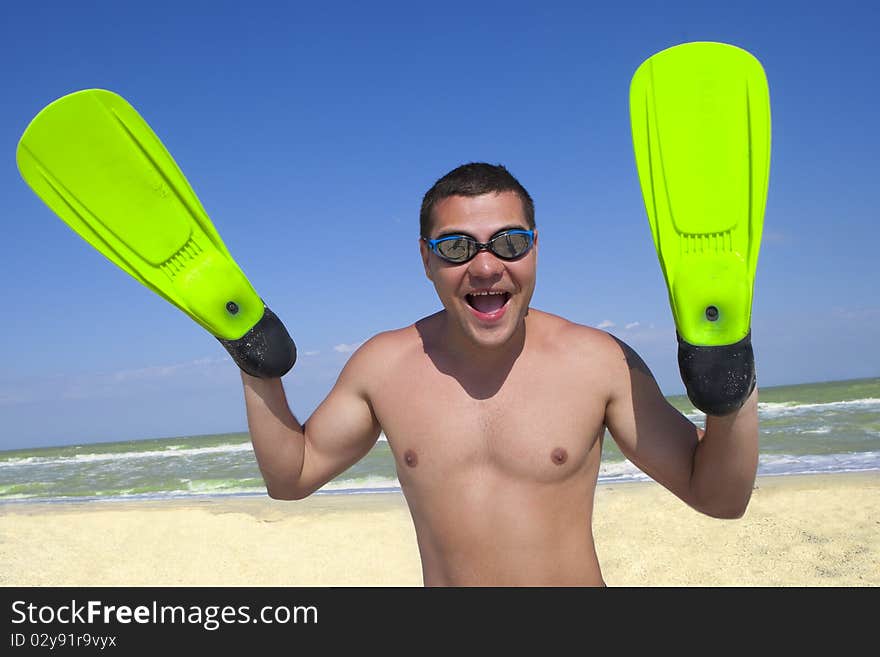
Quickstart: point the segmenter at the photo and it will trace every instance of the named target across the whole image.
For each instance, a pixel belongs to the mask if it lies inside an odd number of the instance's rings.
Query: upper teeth
[[[505,294],[505,292],[501,291],[481,291],[477,292],[472,292],[471,295],[476,296],[496,295]]]

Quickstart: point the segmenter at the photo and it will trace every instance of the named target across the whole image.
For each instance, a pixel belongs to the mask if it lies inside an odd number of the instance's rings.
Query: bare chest
[[[589,385],[568,376],[563,368],[524,368],[512,370],[500,385],[485,388],[472,386],[451,375],[418,364],[394,373],[385,380],[373,399],[374,409],[394,454],[402,484],[439,484],[463,476],[507,477],[538,483],[550,483],[574,476],[598,458],[597,442],[604,429],[604,404],[597,390],[590,394]]]

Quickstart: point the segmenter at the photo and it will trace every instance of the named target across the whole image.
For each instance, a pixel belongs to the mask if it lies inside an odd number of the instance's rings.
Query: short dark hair
[[[440,178],[425,195],[422,202],[420,214],[420,231],[422,237],[429,237],[431,225],[431,215],[434,205],[443,199],[454,196],[478,196],[489,193],[514,192],[520,197],[529,229],[535,229],[534,203],[527,191],[511,173],[503,166],[484,163],[469,163],[458,167]]]

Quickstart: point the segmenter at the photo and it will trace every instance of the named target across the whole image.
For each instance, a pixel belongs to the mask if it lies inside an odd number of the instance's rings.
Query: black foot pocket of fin
[[[729,414],[739,409],[749,397],[756,385],[755,365],[750,332],[740,341],[731,345],[717,346],[697,346],[689,344],[677,334],[679,346],[678,355],[680,373],[687,390],[688,397],[697,408],[709,415],[721,416]]]
[[[261,378],[280,378],[292,368],[296,360],[296,346],[282,322],[268,307],[264,307],[263,317],[243,336],[236,340],[218,339],[241,369],[250,375]]]

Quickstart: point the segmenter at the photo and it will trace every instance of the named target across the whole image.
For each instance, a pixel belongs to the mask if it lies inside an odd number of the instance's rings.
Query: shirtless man
[[[298,499],[307,496],[365,456],[384,429],[414,523],[426,585],[604,585],[592,537],[592,509],[606,425],[625,457],[692,507],[718,518],[738,518],[744,513],[752,491],[758,460],[757,391],[753,391],[739,410],[722,417],[708,416],[704,433],[667,402],[646,365],[632,349],[609,334],[529,307],[536,281],[537,245],[532,201],[525,189],[502,167],[471,163],[455,170],[437,182],[423,199],[420,247],[425,273],[434,285],[444,309],[405,328],[380,333],[361,346],[344,367],[333,389],[304,425],[290,412],[280,379],[258,379],[242,373],[249,426],[257,459],[271,498]],[[437,241],[450,235],[472,238]]]

